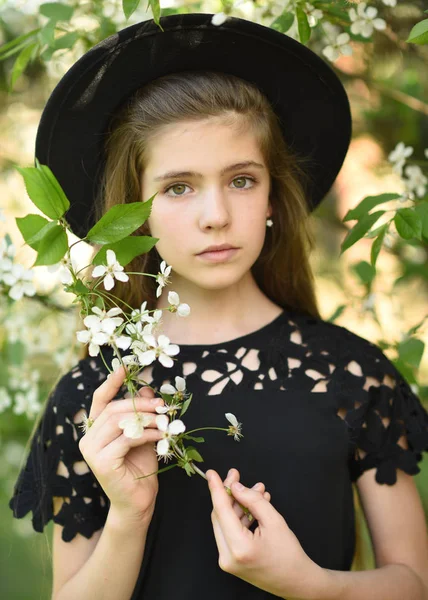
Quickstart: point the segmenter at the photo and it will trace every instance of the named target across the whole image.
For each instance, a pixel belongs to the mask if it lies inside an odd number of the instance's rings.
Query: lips
[[[209,252],[219,252],[224,250],[228,250],[235,249],[237,248],[230,245],[222,245],[220,246],[216,246],[218,247],[212,246],[207,248],[199,254],[201,254]]]

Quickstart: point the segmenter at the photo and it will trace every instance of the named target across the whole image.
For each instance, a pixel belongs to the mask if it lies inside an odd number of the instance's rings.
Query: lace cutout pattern
[[[20,474],[14,489],[14,494],[9,504],[15,518],[22,518],[31,510],[33,514],[32,523],[35,531],[42,532],[47,522],[51,520],[63,526],[62,537],[63,541],[70,541],[78,533],[88,538],[105,524],[109,506],[109,501],[83,457],[79,448],[78,443],[83,434],[78,426],[82,421],[83,410],[89,412],[93,393],[106,376],[95,359],[87,359],[81,361],[68,373],[62,377],[51,394],[42,420],[33,439],[26,465]],[[62,504],[57,513],[53,512],[53,498],[62,498]]]
[[[342,327],[314,318],[293,313],[284,316],[275,327],[223,344],[209,345],[202,349],[183,346],[172,367],[167,369],[157,361],[144,368],[139,378],[159,390],[163,383],[175,384],[175,375],[185,377],[188,389],[208,398],[230,393],[245,397],[245,392],[259,392],[266,395],[285,392],[313,393],[317,403],[328,402],[334,407],[333,417],[339,417],[348,435],[350,481],[356,481],[365,470],[376,468],[376,482],[395,484],[397,467],[412,475],[419,472],[418,464],[424,450],[428,450],[428,414],[403,377],[377,346]],[[62,538],[68,542],[78,533],[88,538],[105,524],[110,502],[83,457],[78,446],[82,433],[79,427],[84,411],[89,412],[94,391],[106,377],[107,371],[100,357],[88,357],[61,378],[50,398],[42,421],[33,440],[25,469],[21,471],[10,504],[16,518],[24,517],[31,509],[34,530],[41,531],[49,519],[63,526]],[[52,500],[55,496],[63,499],[61,509],[54,515]],[[111,364],[112,351],[108,349],[103,353],[107,364]],[[123,385],[115,398],[123,398],[127,389]]]

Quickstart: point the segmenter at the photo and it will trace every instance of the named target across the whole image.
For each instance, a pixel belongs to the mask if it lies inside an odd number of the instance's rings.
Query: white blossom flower
[[[163,414],[155,416],[156,424],[158,428],[163,434],[163,439],[158,441],[156,449],[158,456],[164,456],[168,454],[171,441],[173,437],[182,433],[186,430],[186,427],[182,420],[176,419],[169,423],[169,420],[167,416]]]
[[[229,429],[228,435],[233,435],[235,440],[235,441],[239,441],[239,438],[244,436],[241,432],[242,424],[238,422],[235,415],[231,413],[225,413],[225,416],[227,419],[231,424],[231,425]]]
[[[0,208],[0,222],[6,222],[6,218],[4,214],[4,212],[2,208]]]
[[[188,304],[180,303],[179,296],[175,291],[170,291],[168,294],[168,301],[170,305],[170,312],[177,312],[179,316],[184,317],[188,316],[190,313],[190,308]]]
[[[315,27],[319,21],[323,18],[323,14],[322,10],[318,9],[317,9],[311,4],[307,2],[306,1],[305,7],[305,11],[307,15],[308,23],[311,28]]]
[[[364,37],[369,38],[372,34],[374,29],[379,30],[383,30],[386,28],[386,24],[385,20],[376,17],[378,10],[373,7],[367,7],[367,2],[361,2],[357,5],[357,9],[351,7],[348,13],[352,23],[351,28],[351,32],[356,35],[360,34]]]
[[[428,179],[423,175],[421,168],[417,165],[407,165],[404,170],[406,175],[408,176],[408,179],[404,179],[406,190],[410,193],[416,192],[418,197],[423,197],[426,192],[426,184],[428,183]]]
[[[181,409],[182,405],[181,403],[189,396],[186,393],[186,384],[185,379],[179,376],[176,376],[175,379],[176,388],[170,384],[163,384],[160,389],[160,394],[167,394],[173,396],[175,400],[177,400],[178,404],[166,404],[163,406],[159,406],[155,408],[156,412],[159,414],[168,414],[173,417],[177,411]]]
[[[27,417],[31,419],[38,413],[41,408],[41,405],[38,400],[38,385],[33,385],[25,390],[24,392],[18,392],[15,394],[15,398],[13,410],[14,414],[23,414],[25,413]]]
[[[99,277],[105,275],[103,282],[104,288],[107,290],[111,290],[114,286],[114,278],[125,283],[129,280],[129,276],[123,272],[124,267],[117,262],[115,252],[109,248],[106,253],[107,261],[107,265],[99,265],[94,268],[92,272],[92,277]]]
[[[155,418],[155,415],[147,415],[138,411],[137,415],[133,415],[132,417],[127,417],[118,422],[119,427],[123,430],[123,434],[127,437],[133,439],[137,439],[141,437],[145,428],[152,423]]]
[[[341,55],[352,55],[353,53],[352,47],[348,44],[350,37],[348,33],[344,32],[338,35],[335,42],[333,42],[322,49],[322,53],[327,57],[327,59],[333,62]]]
[[[100,350],[100,346],[107,344],[109,340],[109,336],[105,332],[101,331],[100,325],[98,328],[93,327],[93,328],[85,330],[77,331],[76,334],[78,341],[85,344],[89,344],[89,355],[93,357],[98,355]]]
[[[131,318],[135,321],[148,322],[152,322],[153,317],[150,316],[149,312],[150,311],[146,309],[147,303],[147,301],[144,301],[141,305],[140,309],[133,309],[131,313]]]
[[[388,161],[393,164],[393,171],[401,177],[404,164],[406,159],[413,154],[414,148],[410,146],[406,147],[404,143],[401,140],[396,146],[392,152],[388,156]]]
[[[156,296],[158,297],[160,296],[162,292],[162,288],[168,284],[169,282],[169,276],[172,268],[171,266],[167,266],[165,261],[162,261],[160,267],[161,272],[157,274],[156,280],[158,283],[158,287],[156,292]]]
[[[37,293],[32,282],[33,278],[33,272],[24,268],[20,263],[14,263],[10,271],[4,272],[2,276],[4,284],[11,286],[11,288],[8,293],[11,298],[17,301],[21,299],[24,294],[28,296],[33,296]]]
[[[107,311],[103,310],[96,306],[91,309],[94,314],[86,316],[83,322],[88,329],[94,329],[98,331],[102,331],[110,335],[122,324],[124,319],[116,316],[124,312],[118,307],[114,307]]]
[[[215,14],[214,14],[211,20],[211,23],[216,26],[222,25],[228,18],[228,17],[224,12],[220,12]]]
[[[0,387],[0,412],[4,411],[4,410],[12,405],[12,400],[6,388],[4,387]]]
[[[394,7],[396,6],[397,0],[382,0],[383,4],[387,6]]]
[[[371,310],[375,307],[377,295],[374,293],[370,293],[364,300],[362,304],[362,308],[364,312],[365,311]]]
[[[138,348],[133,346],[133,350],[137,354],[140,364],[143,366],[149,365],[157,358],[164,367],[173,367],[173,361],[170,357],[179,353],[179,345],[171,344],[169,338],[163,334],[159,335],[157,343],[155,337],[151,334],[144,334],[143,337],[144,343],[147,345],[148,349],[142,352]]]
[[[427,147],[424,151],[424,155],[428,160],[428,149]]]
[[[77,263],[74,258],[69,259],[68,255],[66,255],[57,263],[53,265],[49,265],[47,269],[49,273],[57,273],[62,284],[67,285],[71,285],[73,282],[73,277],[71,271],[72,269],[75,273],[78,267]]]
[[[184,378],[180,376],[175,376],[175,387],[170,384],[163,384],[160,389],[161,394],[176,395],[176,399],[181,401],[184,397],[186,388],[186,383]]]

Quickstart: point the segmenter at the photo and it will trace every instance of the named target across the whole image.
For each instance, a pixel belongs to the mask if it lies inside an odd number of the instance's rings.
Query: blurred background
[[[322,316],[378,344],[404,375],[426,407],[428,400],[428,302],[428,34],[415,43],[407,41],[412,29],[428,17],[424,0],[414,2],[387,0],[365,3],[249,0],[244,2],[161,0],[161,16],[177,12],[204,12],[244,17],[275,28],[309,46],[334,68],[346,87],[351,103],[353,118],[353,140],[340,173],[331,191],[311,217],[318,242],[312,258]],[[130,2],[117,0],[65,1],[44,4],[38,0],[0,0],[0,208],[0,348],[0,575],[3,597],[9,600],[33,598],[49,599],[51,587],[51,522],[42,535],[33,532],[30,515],[20,520],[13,519],[8,504],[33,426],[57,378],[76,364],[82,348],[75,335],[79,321],[78,308],[71,303],[75,296],[64,291],[58,274],[39,266],[31,270],[34,289],[28,294],[1,282],[8,258],[30,270],[37,253],[25,244],[14,219],[38,211],[27,196],[22,179],[15,166],[33,166],[35,136],[42,109],[60,76],[91,46],[124,26],[153,17],[158,11],[157,1],[141,2],[131,15]],[[401,195],[381,207],[387,211],[370,232],[341,254],[341,245],[356,221],[343,221],[346,214],[366,197],[386,193]],[[393,219],[386,234],[375,267],[371,263],[371,250],[378,228],[390,221],[396,210],[416,207],[421,220],[418,226],[409,216],[407,231]],[[428,462],[426,454],[415,480],[428,516]],[[82,243],[76,246],[76,261],[82,267],[91,261],[92,248]],[[365,568],[374,568],[371,546],[366,526],[363,530]],[[367,11],[368,6],[375,8],[376,14]],[[70,243],[79,239],[70,234]]]

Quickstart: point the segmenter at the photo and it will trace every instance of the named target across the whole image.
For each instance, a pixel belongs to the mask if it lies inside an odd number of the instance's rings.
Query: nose
[[[213,186],[205,192],[201,202],[200,226],[204,229],[209,228],[213,228],[217,229],[222,228],[228,224],[230,219],[230,210],[227,195],[222,189],[221,186]]]

